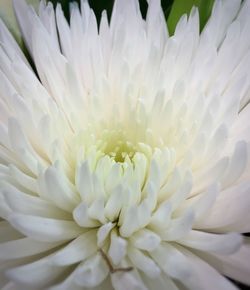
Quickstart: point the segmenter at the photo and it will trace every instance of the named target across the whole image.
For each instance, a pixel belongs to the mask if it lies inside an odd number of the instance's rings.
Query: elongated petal
[[[14,268],[7,271],[7,276],[13,280],[17,283],[19,283],[29,285],[36,285],[36,287],[44,287],[54,281],[61,275],[65,272],[65,268],[61,267],[57,267],[49,265],[49,259],[50,258],[46,257],[42,259],[32,263]]]
[[[109,249],[108,254],[114,264],[115,265],[119,265],[125,256],[127,252],[127,241],[124,239],[118,236],[116,232],[112,230],[111,237],[110,245]]]
[[[244,222],[250,218],[248,218],[249,212],[249,205],[248,207],[250,197],[249,192],[249,182],[245,182],[220,192],[219,196],[218,196],[214,205],[207,216],[197,223],[196,228],[210,229],[214,229],[218,232],[224,232],[228,229],[233,232],[234,230],[242,232],[248,232],[249,228],[249,224]]]
[[[211,289],[211,285],[213,285],[216,287],[220,287],[220,289],[231,290],[237,290],[238,288],[228,280],[225,278],[218,272],[208,264],[196,256],[189,252],[185,250],[184,253],[186,254],[189,261],[189,264],[191,268],[192,274],[189,279],[181,282],[188,287],[188,288],[196,290],[201,289]]]
[[[161,271],[160,269],[153,260],[145,255],[139,250],[134,249],[130,249],[128,253],[128,255],[133,264],[139,269],[147,274],[149,277],[153,278],[158,277]]]
[[[241,235],[239,234],[234,233],[222,234],[215,234],[198,231],[190,231],[190,233],[181,240],[179,242],[184,245],[193,248],[214,253],[221,254],[231,254],[237,251],[241,246],[243,239]]]
[[[39,217],[19,214],[12,214],[9,219],[9,221],[13,227],[29,237],[37,240],[51,242],[69,240],[77,236],[81,233],[82,229],[77,226],[74,222],[70,221],[59,220]]]
[[[63,248],[63,249],[58,251],[51,259],[51,262],[56,265],[60,266],[64,266],[74,264],[87,258],[93,254],[97,251],[97,247],[95,239],[96,239],[96,235],[95,231],[90,231],[81,235],[74,240]]]
[[[160,236],[159,236],[152,231],[146,229],[142,229],[134,234],[131,238],[131,240],[135,247],[136,247],[142,250],[151,251],[155,249],[159,246],[161,240]]]
[[[49,250],[56,247],[57,246],[61,244],[59,243],[49,243],[36,241],[29,238],[22,238],[24,239],[20,239],[3,243],[0,244],[0,260],[8,260],[21,258],[38,254]]]
[[[31,215],[35,215],[50,218],[48,217],[55,218],[63,218],[63,217],[67,218],[67,215],[68,214],[54,206],[50,203],[38,197],[32,196],[24,193],[11,186],[8,186],[4,191],[4,196],[6,201],[8,205],[13,211],[17,213]]]
[[[70,187],[65,177],[56,168],[52,167],[51,167],[46,170],[46,171],[44,175],[44,189],[46,190],[46,194],[51,200],[53,202],[59,207],[67,211],[72,211],[77,204],[79,200],[78,196],[77,195]]]
[[[92,287],[96,286],[102,282],[105,279],[108,274],[108,270],[107,266],[100,255],[99,254],[90,258],[81,264],[78,268],[75,274],[74,281],[79,285],[83,286]]]
[[[130,290],[145,290],[147,289],[140,278],[138,278],[135,274],[131,273],[118,273],[120,272],[116,273],[111,276],[112,286],[117,290],[126,290],[128,286]]]
[[[155,250],[149,253],[165,273],[171,277],[181,280],[184,280],[188,278],[191,274],[188,260],[181,252],[171,245],[169,244],[164,244],[160,246]]]
[[[231,255],[226,256],[224,255],[212,255],[208,257],[204,255],[204,259],[205,259],[219,271],[225,275],[243,283],[247,285],[250,285],[250,278],[249,274],[250,270],[248,266],[249,262],[249,255],[250,251],[249,246],[249,241],[242,245],[242,246],[239,250]]]

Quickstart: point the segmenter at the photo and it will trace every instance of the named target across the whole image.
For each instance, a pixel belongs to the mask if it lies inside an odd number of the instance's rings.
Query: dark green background
[[[210,15],[214,0],[161,0],[161,4],[167,21],[170,34],[173,34],[176,25],[180,17],[181,16],[186,13],[189,13],[192,7],[195,6],[199,8],[200,16],[200,21],[201,29],[203,28],[206,22]],[[98,21],[100,20],[101,12],[105,9],[110,17],[111,13],[114,0],[89,0],[90,5],[93,9],[97,17]],[[70,0],[50,0],[55,5],[60,2],[67,18],[69,18],[69,6]],[[145,17],[147,9],[147,0],[139,0],[140,5],[142,14]],[[80,0],[77,0],[73,2],[77,2],[80,3]]]

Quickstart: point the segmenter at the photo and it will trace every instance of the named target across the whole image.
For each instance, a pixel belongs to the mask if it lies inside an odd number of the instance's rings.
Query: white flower
[[[250,231],[250,171],[249,167],[250,115],[250,76],[249,72],[250,58],[250,1],[230,0],[216,1],[211,18],[200,36],[198,10],[193,9],[189,18],[183,16],[179,22],[173,37],[169,37],[159,0],[150,0],[146,21],[142,19],[137,0],[116,0],[110,23],[103,12],[99,29],[95,17],[86,0],[81,2],[81,13],[74,3],[71,7],[70,27],[64,17],[59,4],[54,12],[51,3],[40,2],[39,16],[21,0],[14,0],[15,10],[22,33],[37,70],[37,76],[1,21],[0,26],[0,212],[0,288],[6,290],[64,289],[127,290],[173,290],[177,289],[206,290],[228,290],[236,288],[225,276],[250,284],[250,243],[240,234]]]

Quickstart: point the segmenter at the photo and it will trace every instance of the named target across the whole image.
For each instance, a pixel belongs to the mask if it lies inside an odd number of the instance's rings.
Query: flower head
[[[81,1],[81,8],[72,3],[69,26],[59,4],[54,11],[51,3],[40,2],[39,15],[22,0],[14,0],[15,13],[27,47],[35,65],[35,73],[1,21],[0,26],[0,163],[0,234],[1,288],[6,289],[113,289],[118,290],[209,289],[228,290],[236,287],[222,275],[250,284],[250,269],[248,262],[250,255],[249,240],[241,234],[250,231],[249,220],[250,191],[249,152],[250,128],[247,121],[250,114],[249,100],[250,28],[250,1],[216,1],[209,21],[200,35],[199,28],[199,17],[197,9],[193,9],[189,17],[182,16],[173,36],[169,37],[159,0],[150,0],[146,20],[141,17],[138,0],[116,0],[110,23],[104,11],[98,28],[96,18],[87,1]]]

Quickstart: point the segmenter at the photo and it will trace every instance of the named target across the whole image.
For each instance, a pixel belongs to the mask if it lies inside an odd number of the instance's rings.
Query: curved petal
[[[204,261],[190,252],[184,249],[180,250],[185,254],[189,262],[189,265],[191,268],[192,275],[188,278],[186,280],[182,280],[181,283],[188,287],[189,289],[196,290],[201,290],[199,289],[206,290],[214,289],[227,290],[237,290],[239,289],[235,286],[212,267]]]
[[[249,209],[250,199],[250,184],[248,181],[239,184],[227,189],[222,191],[218,196],[213,206],[210,210],[207,216],[197,222],[195,226],[196,229],[211,230],[213,229],[216,232],[225,232],[229,231],[234,232],[240,232],[244,233],[250,231],[250,224],[246,221],[250,220],[250,213]]]
[[[236,252],[231,255],[215,255],[207,253],[208,254],[203,254],[200,256],[220,272],[224,275],[233,279],[240,282],[250,286],[250,269],[249,265],[250,253],[250,241],[246,239],[246,241],[237,252]]]
[[[18,284],[32,286],[36,285],[36,287],[44,287],[51,284],[54,281],[61,275],[65,272],[65,267],[56,267],[52,265],[50,265],[49,260],[49,256],[29,264],[24,265],[7,270],[6,274],[8,278],[17,283]]]
[[[9,260],[21,258],[34,255],[45,252],[61,244],[62,243],[49,243],[36,241],[29,238],[25,238],[16,240],[13,241],[9,241],[4,243],[0,243],[0,260]]]
[[[59,220],[53,219],[34,216],[19,214],[11,214],[8,219],[11,225],[19,231],[25,235],[35,240],[49,242],[63,241],[72,239],[79,235],[83,230],[79,227],[72,221]]]
[[[95,230],[91,230],[81,235],[67,245],[66,245],[60,250],[53,255],[51,259],[51,263],[58,266],[64,266],[71,265],[86,259],[87,258],[96,252],[97,252],[96,236],[96,232]]]
[[[219,254],[223,254],[227,255],[231,254],[235,252],[241,247],[243,239],[241,235],[236,233],[218,234],[207,233],[205,232],[192,230],[184,237],[180,240],[178,242],[183,245],[186,246],[200,250],[214,253]]]

